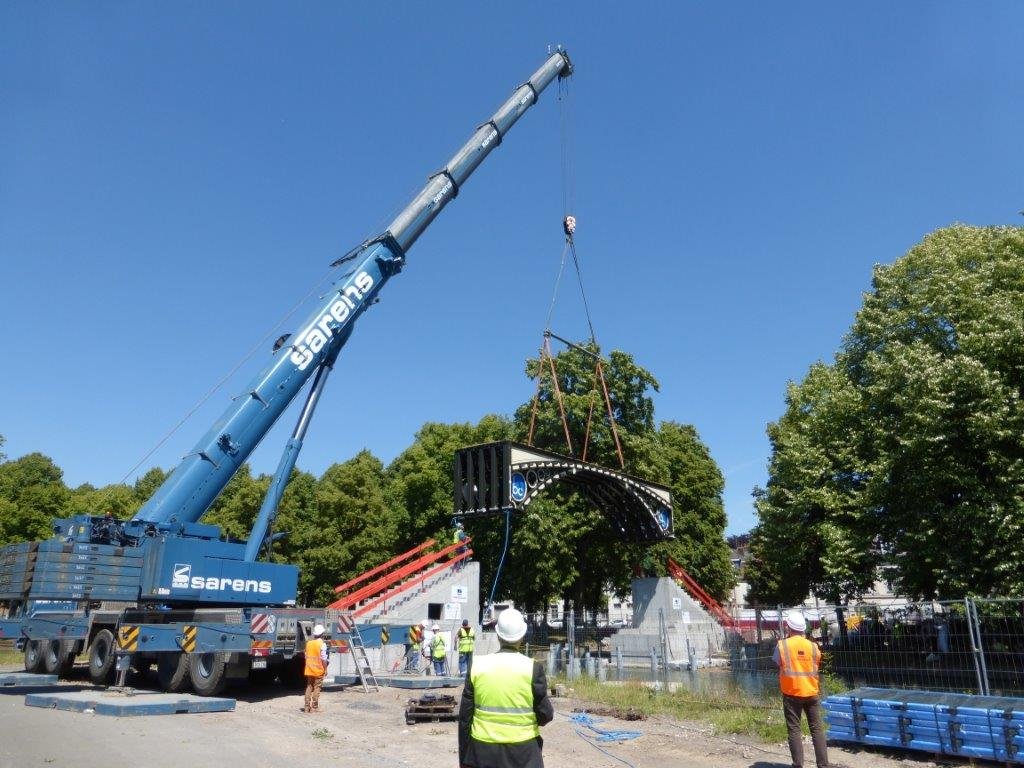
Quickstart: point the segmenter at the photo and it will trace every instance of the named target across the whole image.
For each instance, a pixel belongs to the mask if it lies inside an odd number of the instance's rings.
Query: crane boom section
[[[394,220],[383,235],[364,245],[353,260],[355,266],[302,325],[292,344],[276,351],[274,359],[252,380],[243,396],[236,398],[132,520],[137,523],[193,523],[198,521],[317,369],[335,359],[351,333],[356,320],[371,305],[386,282],[401,270],[407,251],[511,127],[556,77],[570,75],[572,66],[566,53],[559,51],[553,54],[474,134]]]

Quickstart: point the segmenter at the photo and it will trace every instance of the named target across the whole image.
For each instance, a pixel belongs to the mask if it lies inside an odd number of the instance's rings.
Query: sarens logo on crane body
[[[193,576],[191,572],[192,564],[180,564],[176,563],[173,568],[171,589],[182,589],[243,592],[251,592],[263,594],[269,594],[272,589],[272,582],[265,580]]]
[[[301,372],[308,367],[318,352],[327,344],[330,339],[344,327],[356,305],[374,285],[373,277],[363,270],[354,277],[353,284],[344,289],[339,296],[321,316],[299,334],[290,357]]]

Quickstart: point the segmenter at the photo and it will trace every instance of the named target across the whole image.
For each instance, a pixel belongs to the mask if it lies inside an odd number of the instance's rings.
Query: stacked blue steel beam
[[[0,599],[45,599],[130,601],[138,599],[142,568],[141,550],[108,545],[52,541],[45,541],[11,545],[0,551]]]
[[[859,688],[848,692],[828,697],[824,702],[830,740],[980,758],[1002,762],[1024,763],[1024,699],[909,690]]]

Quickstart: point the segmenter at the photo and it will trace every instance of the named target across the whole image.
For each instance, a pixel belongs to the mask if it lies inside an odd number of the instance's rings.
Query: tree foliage
[[[576,493],[555,487],[533,502],[523,517],[511,520],[512,536],[500,589],[532,609],[543,608],[552,597],[572,600],[577,608],[600,608],[605,588],[626,594],[635,571],[645,559],[652,560],[658,572],[665,573],[665,557],[671,554],[714,594],[721,596],[733,583],[728,549],[724,541],[725,514],[720,500],[725,481],[692,427],[666,423],[655,429],[653,402],[648,392],[659,389],[656,379],[626,353],[613,350],[602,370],[627,472],[672,487],[674,501],[676,541],[650,547],[622,541],[605,518]],[[557,390],[543,357],[527,361],[527,375],[539,381],[535,401],[522,405],[515,414],[515,435],[521,442],[533,437],[533,444],[544,450],[581,455],[586,446],[586,461],[614,468],[620,467],[615,438],[608,420],[603,391],[594,371],[597,348],[568,348],[556,355]]]
[[[0,545],[21,541],[44,538],[50,533],[53,518],[62,516],[69,499],[69,493],[62,479],[62,472],[51,459],[39,453],[32,453],[11,461],[0,464]]]
[[[551,377],[542,377],[536,412],[530,403],[523,404],[512,418],[490,414],[475,424],[424,424],[410,445],[386,468],[368,450],[328,468],[320,478],[295,470],[282,498],[268,557],[300,566],[299,603],[324,604],[333,598],[332,587],[431,537],[442,547],[452,542],[453,456],[458,449],[477,444],[514,439],[525,442],[534,421],[534,445],[563,454],[585,450],[588,462],[618,468],[616,441],[607,419],[602,391],[594,379],[594,356],[572,347],[558,356],[556,368],[574,450],[567,447]],[[469,520],[466,525],[481,572],[481,589],[485,598],[497,580],[497,599],[512,597],[520,606],[542,610],[552,598],[571,598],[577,608],[601,608],[606,588],[625,595],[638,566],[647,559],[653,571],[664,574],[666,557],[672,556],[713,594],[722,595],[733,583],[724,532],[723,477],[693,427],[668,421],[656,427],[651,392],[659,388],[656,379],[624,352],[613,351],[604,367],[612,411],[628,473],[670,486],[674,499],[676,540],[649,547],[621,540],[600,513],[568,489],[555,487],[511,519],[507,553],[504,517]],[[168,476],[154,467],[130,486],[118,484],[97,488],[87,484],[70,491],[62,483],[60,470],[46,457],[35,454],[0,464],[0,542],[46,537],[52,519],[81,513],[130,519]],[[247,539],[272,478],[242,465],[201,520],[220,527],[226,540],[241,542]],[[535,379],[542,370],[540,358],[527,361],[527,374]]]
[[[871,583],[880,562],[901,591],[920,598],[1019,593],[1024,584],[1021,531],[1024,520],[1024,417],[1024,229],[1003,227],[980,228],[957,225],[935,232],[892,265],[876,267],[871,289],[832,365],[815,364],[801,383],[789,385],[784,416],[768,428],[772,454],[768,486],[755,492],[760,521],[754,535],[749,576],[756,598],[784,602],[807,586],[834,600],[858,595]]]

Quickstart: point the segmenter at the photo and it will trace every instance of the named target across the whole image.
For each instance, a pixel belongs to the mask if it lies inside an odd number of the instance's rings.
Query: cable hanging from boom
[[[550,340],[554,339],[595,359],[594,379],[582,445],[581,460],[586,461],[591,437],[591,429],[596,403],[596,392],[599,383],[602,394],[609,425],[620,466],[624,470],[625,462],[607,382],[604,375],[604,361],[595,351],[599,348],[583,280],[581,263],[575,247],[576,218],[573,212],[575,204],[575,187],[572,163],[572,113],[569,84],[560,81],[559,90],[561,149],[561,177],[563,212],[562,227],[565,239],[552,297],[545,324],[537,371],[537,389],[532,403],[530,424],[527,442],[532,446],[536,428],[544,376],[550,373],[554,395],[558,406],[568,453],[575,456],[569,423]],[[550,327],[561,282],[570,254],[573,262],[589,332],[589,349],[571,342],[555,334]]]

